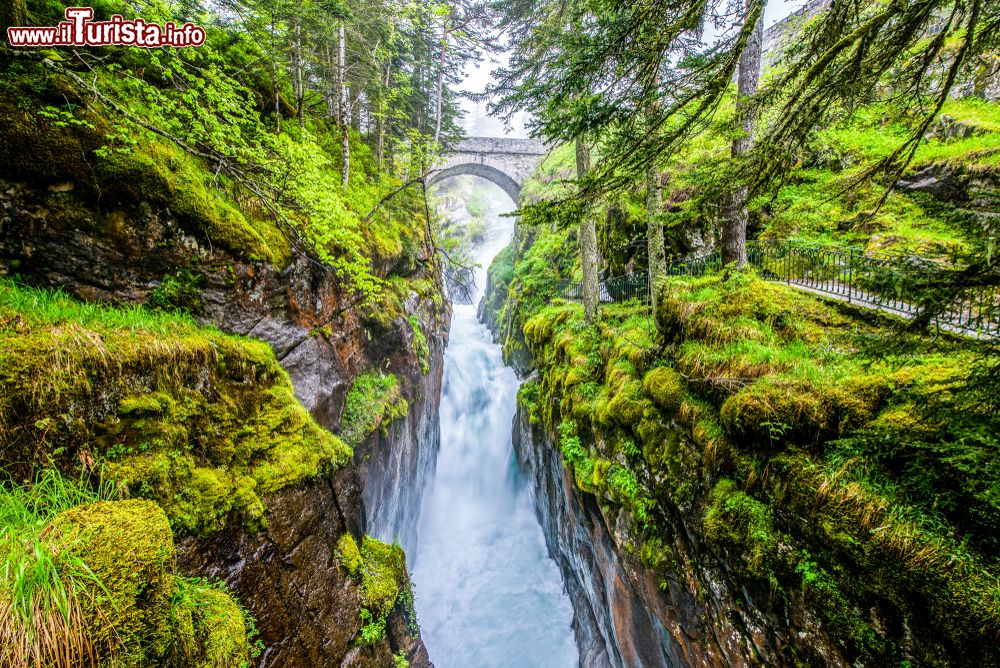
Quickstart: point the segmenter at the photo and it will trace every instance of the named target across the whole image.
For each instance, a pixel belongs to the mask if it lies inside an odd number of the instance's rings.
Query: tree
[[[592,324],[597,320],[599,308],[599,264],[597,246],[596,226],[593,215],[589,212],[584,212],[580,221],[578,234],[581,254],[581,265],[583,277],[582,286],[582,296],[586,323]],[[590,149],[582,139],[577,139],[575,143],[576,165],[578,179],[584,178],[590,170]]]
[[[666,263],[662,216],[662,183],[660,173],[657,165],[653,163],[646,170],[647,245],[647,273],[650,291],[651,304],[655,307],[659,300],[659,293],[666,276]],[[654,100],[650,105],[647,113],[654,117],[659,105],[659,100]]]
[[[646,178],[647,236],[647,253],[648,275],[651,300],[654,305],[658,303],[660,289],[666,275],[666,262],[663,225],[662,218],[662,187],[660,173],[654,164],[647,169]]]
[[[0,39],[6,39],[6,31],[8,27],[23,26],[27,24],[27,12],[25,0],[0,0]]]
[[[338,96],[338,120],[341,136],[341,180],[342,188],[346,191],[349,185],[350,155],[349,121],[348,112],[348,90],[346,78],[346,45],[345,20],[341,20],[338,27],[338,49],[337,72]]]
[[[752,145],[758,110],[751,99],[757,93],[760,79],[763,35],[763,6],[756,19],[752,31],[739,60],[736,107],[736,136],[732,143],[731,156],[737,165],[749,151]],[[747,263],[746,240],[750,191],[747,184],[737,180],[733,189],[726,197],[724,207],[724,220],[722,234],[722,252],[723,264],[734,263],[740,268]]]
[[[444,86],[447,73],[452,71],[452,79],[457,82],[458,78],[455,73],[461,72],[467,62],[479,54],[482,49],[493,50],[497,48],[491,35],[493,28],[488,5],[483,2],[468,2],[464,0],[452,0],[447,4],[438,6],[435,11],[441,18],[441,29],[438,47],[437,73],[434,112],[435,125],[433,140],[435,144],[440,143],[443,117],[442,108],[446,91]]]

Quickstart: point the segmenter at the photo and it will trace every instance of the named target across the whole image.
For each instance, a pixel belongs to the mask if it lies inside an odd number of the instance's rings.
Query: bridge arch
[[[521,186],[538,166],[547,151],[546,145],[540,140],[500,137],[468,137],[441,156],[429,176],[428,184],[433,185],[451,176],[470,175],[484,178],[498,185],[518,205]]]
[[[485,163],[479,162],[460,162],[445,168],[435,171],[429,180],[427,185],[434,185],[450,177],[464,175],[470,175],[480,177],[490,181],[500,187],[511,199],[516,206],[519,202],[520,184],[504,171]]]

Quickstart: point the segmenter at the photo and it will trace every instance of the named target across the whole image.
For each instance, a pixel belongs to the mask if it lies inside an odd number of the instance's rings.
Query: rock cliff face
[[[628,550],[629,513],[610,507],[602,508],[593,495],[580,492],[564,465],[560,449],[530,421],[526,412],[519,407],[514,423],[514,446],[521,469],[534,491],[536,509],[550,553],[561,569],[574,609],[574,627],[583,667],[727,666],[792,665],[782,647],[797,644],[820,665],[847,665],[834,644],[800,606],[789,606],[785,620],[764,613],[755,601],[767,601],[768,591],[735,590],[724,573],[725,565],[700,554],[694,535],[679,516],[671,527],[677,551],[686,550],[686,561],[675,565],[673,577],[662,582]]]
[[[38,286],[59,287],[80,298],[126,304],[145,303],[164,278],[179,267],[195,267],[200,277],[201,319],[231,333],[262,339],[270,344],[293,381],[296,396],[323,426],[337,432],[348,389],[356,376],[374,365],[396,375],[410,413],[355,449],[356,464],[282,490],[265,498],[267,527],[254,533],[235,525],[204,538],[188,537],[179,542],[181,572],[223,579],[257,619],[266,650],[259,660],[259,666],[385,666],[401,651],[415,667],[430,665],[421,640],[411,636],[402,603],[388,618],[386,640],[371,646],[355,647],[360,608],[358,586],[338,565],[337,538],[348,532],[358,539],[366,532],[412,545],[420,489],[437,449],[436,411],[439,399],[444,345],[450,317],[449,306],[426,291],[440,292],[439,282],[431,275],[415,275],[426,294],[411,293],[397,318],[374,325],[341,290],[336,274],[301,256],[282,270],[216,247],[165,211],[140,201],[102,209],[75,197],[70,184],[56,189],[0,180],[0,269]],[[415,350],[411,318],[416,318],[430,352],[422,361]]]
[[[406,418],[390,424],[385,434],[377,431],[360,447],[355,450],[355,465],[362,481],[364,506],[368,534],[381,540],[399,542],[409,555],[416,547],[416,531],[421,505],[422,493],[433,470],[440,444],[440,428],[438,410],[442,387],[444,338],[438,335],[431,343],[431,364],[428,371],[415,386],[409,402],[409,412]]]
[[[392,666],[394,654],[404,653],[412,666],[430,666],[427,654],[420,639],[412,637],[406,625],[407,611],[398,604],[387,628],[387,641],[372,646],[354,647],[354,640],[359,632],[358,593],[356,582],[344,575],[334,547],[345,532],[359,537],[363,532],[364,517],[357,477],[350,466],[327,478],[313,479],[266,497],[268,529],[252,534],[232,527],[205,539],[186,538],[179,546],[179,570],[224,580],[256,617],[265,649],[257,664],[261,666]]]

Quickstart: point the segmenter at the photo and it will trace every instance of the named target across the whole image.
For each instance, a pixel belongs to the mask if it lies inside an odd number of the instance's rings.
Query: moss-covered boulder
[[[356,643],[363,646],[376,644],[385,637],[390,617],[394,613],[406,619],[407,635],[413,638],[419,637],[412,591],[406,566],[405,554],[399,544],[387,544],[365,535],[360,548],[352,535],[344,534],[338,541],[337,548],[338,558],[341,565],[357,584],[361,607]]]
[[[99,502],[64,512],[52,523],[55,541],[89,568],[96,580],[92,585],[90,595],[80,597],[88,624],[88,633],[94,645],[120,653],[126,665],[141,665],[150,659],[164,656],[175,640],[175,629],[171,628],[171,604],[177,592],[177,584],[173,573],[174,547],[171,529],[166,516],[156,503],[144,500]]]
[[[66,562],[76,564],[76,574],[70,579],[63,575],[71,583],[73,599],[81,605],[82,641],[109,665],[125,666],[172,665],[194,668],[218,668],[243,664],[249,660],[249,643],[244,614],[237,603],[223,590],[204,583],[186,580],[175,574],[174,541],[167,516],[155,502],[135,499],[119,501],[101,501],[62,512],[51,524],[48,541]]]
[[[176,665],[189,666],[193,668],[218,668],[245,665],[250,652],[247,621],[243,610],[231,596],[221,589],[206,583],[179,580],[179,595],[171,614],[176,624],[176,640],[171,655],[171,661]]]
[[[181,316],[82,304],[57,293],[25,288],[6,280],[0,283],[0,387],[0,464],[13,474],[29,476],[34,466],[54,466],[65,471],[101,467],[130,494],[154,500],[166,511],[174,530],[203,534],[221,529],[233,518],[254,528],[263,521],[265,495],[348,462],[352,452],[342,441],[320,427],[294,396],[290,380],[266,344],[223,334]]]

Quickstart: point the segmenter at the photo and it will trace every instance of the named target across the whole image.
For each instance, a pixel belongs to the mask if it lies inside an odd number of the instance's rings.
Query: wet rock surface
[[[226,581],[255,616],[265,649],[258,661],[258,666],[392,666],[394,654],[404,653],[412,666],[430,666],[423,643],[408,632],[405,611],[397,610],[390,616],[386,641],[369,647],[354,647],[359,627],[357,583],[344,572],[334,548],[340,536],[349,532],[359,540],[365,530],[360,489],[355,471],[348,466],[328,477],[311,480],[283,490],[264,500],[268,508],[266,529],[251,533],[234,526],[204,539],[188,537],[178,545],[180,570]]]

